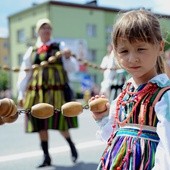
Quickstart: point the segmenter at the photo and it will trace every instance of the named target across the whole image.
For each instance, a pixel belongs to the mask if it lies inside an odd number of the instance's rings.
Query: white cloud
[[[170,15],[169,0],[162,0],[164,1],[160,0],[152,0],[153,2],[153,7],[154,5],[153,10],[153,11],[158,12],[164,14]]]
[[[130,9],[139,8],[143,7],[149,9],[155,13],[166,14],[166,15],[170,15],[170,8],[168,4],[169,4],[169,0],[98,0],[100,6],[101,5],[106,6],[114,8],[127,9],[127,10]]]
[[[139,0],[141,1],[133,0],[100,0],[99,3],[100,5],[109,6],[115,8],[130,9],[136,8],[145,7],[147,8],[151,6],[152,4],[151,0]]]
[[[8,36],[8,29],[4,27],[0,27],[0,37],[5,38],[9,37]]]

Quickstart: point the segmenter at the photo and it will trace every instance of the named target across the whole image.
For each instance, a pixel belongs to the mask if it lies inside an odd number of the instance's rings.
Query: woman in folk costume
[[[102,139],[106,141],[108,145],[104,151],[100,162],[97,169],[102,170],[168,170],[170,167],[170,134],[169,130],[170,126],[170,81],[168,77],[164,72],[164,65],[162,60],[162,56],[164,51],[164,42],[161,33],[159,21],[152,13],[146,10],[134,10],[125,13],[120,17],[114,26],[112,38],[114,48],[115,56],[120,66],[124,69],[132,76],[125,84],[122,91],[116,99],[111,104],[107,103],[105,111],[98,113],[92,113],[92,115],[99,125],[100,129],[97,134]],[[91,98],[89,102],[99,97],[99,95]]]
[[[39,20],[36,26],[36,30],[38,34],[38,39],[35,47],[30,47],[26,52],[23,58],[23,61],[21,66],[21,70],[19,74],[18,83],[18,104],[26,109],[30,109],[34,105],[38,103],[48,103],[54,106],[54,108],[60,109],[63,104],[71,99],[64,93],[70,93],[67,91],[68,85],[68,81],[67,72],[73,72],[78,71],[78,63],[74,57],[70,56],[66,56],[58,57],[54,63],[49,63],[47,67],[39,67],[36,69],[31,69],[34,71],[21,71],[27,68],[31,68],[33,64],[36,65],[36,64],[40,65],[43,61],[48,61],[49,57],[55,56],[56,52],[61,50],[61,44],[55,42],[51,40],[52,27],[51,23],[48,19],[44,18]],[[69,118],[64,117],[61,112],[57,110],[52,117],[45,119],[40,119],[33,117],[30,113],[26,114],[26,133],[38,132],[40,137],[41,145],[44,155],[44,159],[42,163],[38,167],[51,166],[51,160],[50,155],[48,149],[48,129],[59,130],[62,136],[65,138],[69,145],[71,150],[72,160],[74,162],[76,162],[78,155],[76,148],[70,137],[69,128],[78,128],[78,122],[77,117]]]

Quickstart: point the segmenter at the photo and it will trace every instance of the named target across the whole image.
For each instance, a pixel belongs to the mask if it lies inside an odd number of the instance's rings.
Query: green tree
[[[9,88],[9,73],[5,71],[1,70],[0,71],[0,91],[5,90]]]
[[[165,46],[164,50],[166,51],[166,50],[170,49],[170,33],[168,32],[167,31],[165,38]]]

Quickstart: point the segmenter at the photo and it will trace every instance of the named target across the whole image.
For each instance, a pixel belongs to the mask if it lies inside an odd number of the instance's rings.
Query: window
[[[94,24],[87,24],[87,36],[92,37],[96,37],[96,33],[97,35],[96,30],[96,25]]]
[[[8,49],[8,42],[6,41],[4,41],[3,46],[4,48]]]
[[[107,26],[106,29],[106,39],[107,43],[105,44],[109,44],[111,41],[111,33],[113,29],[113,27],[111,26]]]
[[[18,54],[18,66],[20,66],[23,60],[23,54]]]
[[[8,64],[9,64],[8,56],[4,56],[2,57],[3,63]]]
[[[96,60],[96,50],[94,49],[89,49],[89,56],[88,54],[89,58],[87,58],[91,61],[95,62]]]
[[[33,39],[37,37],[35,29],[35,26],[31,27],[31,38],[33,38]]]
[[[21,29],[17,31],[17,40],[20,44],[21,43],[25,41],[25,34],[23,29]]]

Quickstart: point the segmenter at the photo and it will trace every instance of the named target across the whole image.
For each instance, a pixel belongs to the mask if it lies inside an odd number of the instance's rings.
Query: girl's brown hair
[[[118,41],[118,38],[122,38],[129,39],[127,40],[131,43],[138,41],[143,41],[148,43],[155,44],[159,43],[163,40],[161,32],[161,30],[158,18],[152,13],[149,11],[145,10],[141,9],[143,10],[133,10],[122,14],[115,24],[113,28],[112,39],[114,48],[116,49]],[[156,68],[157,66],[157,71],[158,73],[162,73],[166,71],[164,71],[164,66],[162,57],[158,57],[157,63]]]

